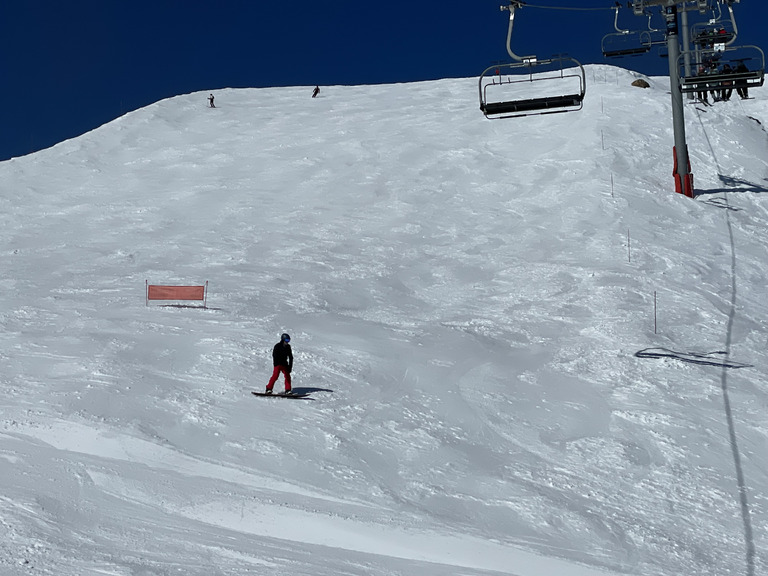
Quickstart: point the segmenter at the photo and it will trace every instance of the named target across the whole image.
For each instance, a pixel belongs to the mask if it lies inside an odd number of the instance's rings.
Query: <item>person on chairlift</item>
[[[720,93],[720,100],[726,102],[730,100],[733,90],[733,81],[724,81]],[[721,70],[721,74],[726,75],[734,73],[731,67],[728,63],[725,63]]]
[[[736,89],[739,96],[743,99],[749,99],[747,80],[741,79],[736,80]],[[735,72],[738,73],[748,73],[749,70],[743,61],[737,65]]]

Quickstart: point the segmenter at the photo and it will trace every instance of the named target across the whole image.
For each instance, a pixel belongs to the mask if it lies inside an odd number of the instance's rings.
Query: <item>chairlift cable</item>
[[[614,7],[564,7],[548,6],[532,4],[526,2],[521,2],[522,6],[530,8],[535,8],[551,10],[574,11],[599,11],[614,10]]]

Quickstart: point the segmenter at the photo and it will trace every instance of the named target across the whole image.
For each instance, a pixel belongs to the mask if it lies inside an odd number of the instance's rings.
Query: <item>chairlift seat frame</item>
[[[725,34],[713,32],[708,32],[692,33],[692,42],[698,46],[727,44],[736,38],[736,33],[727,30]]]
[[[660,40],[654,41],[650,30],[642,30],[640,31],[627,31],[611,33],[604,36],[601,42],[602,53],[605,58],[618,58],[628,56],[632,56],[643,55],[649,53],[654,45],[667,43]],[[625,48],[619,48],[611,49],[608,45],[611,39],[619,39],[635,41],[635,45]]]
[[[491,103],[484,104],[481,108],[487,117],[500,118],[504,118],[529,115],[528,113],[532,111],[536,111],[541,114],[571,111],[564,108],[581,109],[583,100],[582,96],[578,94],[553,97],[545,97],[514,101]]]
[[[488,119],[498,119],[576,111],[581,110],[586,93],[586,77],[583,65],[573,58],[562,56],[542,60],[538,59],[490,66],[481,74],[479,83],[480,109]],[[569,78],[578,78],[578,92],[550,96],[516,99],[489,103],[487,96],[488,88],[494,86],[565,80]],[[542,67],[556,65],[558,70],[550,70],[550,75],[542,74],[537,76],[536,70]],[[504,78],[503,69],[509,69],[510,73]],[[571,63],[575,66],[566,69],[565,63]],[[519,74],[519,70],[526,70],[527,74]],[[491,70],[495,74],[488,74]],[[491,83],[486,80],[492,78]]]
[[[681,78],[681,89],[682,93],[690,93],[699,92],[703,90],[719,90],[737,87],[752,88],[760,87],[764,85],[764,71],[751,71],[749,72],[736,72],[725,74],[698,75]]]
[[[651,45],[644,45],[639,47],[616,50],[607,50],[603,49],[603,53],[604,57],[609,58],[618,58],[622,57],[643,55],[648,53],[651,49]]]
[[[537,56],[519,56],[512,50],[511,41],[516,10],[523,5],[520,0],[510,0],[509,7],[501,7],[501,11],[508,10],[510,14],[506,44],[507,52],[513,60],[512,63],[492,65],[485,69],[479,78],[478,85],[481,112],[489,119],[506,118],[567,112],[580,110],[583,106],[583,101],[586,94],[586,75],[583,65],[573,58],[562,55],[540,60]],[[505,84],[529,83],[555,80],[561,83],[571,77],[578,78],[578,92],[570,94],[517,99],[495,102],[488,102],[487,91],[490,86],[501,86]],[[502,78],[501,69],[510,70],[505,82]],[[490,70],[498,73],[499,80],[496,84],[495,74],[489,74]],[[572,63],[567,74],[565,63]],[[519,70],[527,70],[527,75],[519,74]],[[555,72],[555,68],[558,74],[550,75],[544,74]],[[535,76],[533,72],[544,72]],[[493,76],[492,82],[486,81]]]
[[[739,72],[734,69],[731,73],[695,74],[688,76],[681,74],[681,93],[693,93],[705,90],[719,90],[737,87],[744,88],[756,88],[764,85],[765,65],[765,56],[763,50],[757,46],[750,45],[728,47],[722,51],[713,50],[697,51],[697,57],[718,54],[718,61],[722,64],[728,64],[756,58],[759,60],[759,69]],[[726,54],[737,52],[748,50],[754,52],[754,56],[749,58],[728,58]],[[678,69],[683,70],[683,54],[678,62]]]
[[[637,30],[624,29],[619,27],[619,17],[620,5],[615,6],[614,27],[616,31],[605,35],[601,42],[601,46],[602,52],[605,58],[619,58],[627,56],[636,56],[649,53],[654,45],[666,43],[663,39],[654,39],[652,35],[655,33],[662,33],[663,31],[652,27],[651,22],[652,14],[647,13],[648,19],[647,29]],[[627,47],[612,48],[610,44],[612,40],[623,41]],[[641,2],[635,6],[635,15],[646,14]],[[618,45],[623,42],[617,42]]]
[[[643,30],[638,32],[612,32],[604,36],[600,46],[603,52],[604,58],[622,58],[625,56],[638,56],[649,53],[653,45],[650,32]],[[609,45],[612,39],[620,39],[626,42],[627,48],[617,48],[611,49]]]
[[[691,40],[694,45],[704,46],[706,44],[723,44],[730,45],[734,43],[738,35],[738,29],[734,13],[731,4],[732,0],[718,0],[717,2],[705,0],[698,0],[699,13],[703,14],[708,10],[712,12],[712,18],[706,22],[700,22],[693,25],[690,31],[690,36]],[[728,15],[724,15],[722,7],[727,2]]]

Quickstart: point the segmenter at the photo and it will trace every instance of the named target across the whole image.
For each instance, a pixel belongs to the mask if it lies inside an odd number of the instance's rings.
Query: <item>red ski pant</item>
[[[273,373],[267,385],[267,389],[273,389],[274,385],[278,378],[281,372],[284,376],[285,380],[285,390],[290,392],[291,388],[291,380],[290,373],[287,366],[280,365],[274,367]]]

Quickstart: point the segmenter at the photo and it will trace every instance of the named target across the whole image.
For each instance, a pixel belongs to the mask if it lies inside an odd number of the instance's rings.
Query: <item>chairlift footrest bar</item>
[[[582,107],[583,97],[580,93],[566,96],[537,98],[524,100],[492,103],[485,103],[480,107],[486,116],[496,116],[506,114],[515,114],[543,110],[547,110],[559,108]]]
[[[621,50],[603,51],[604,57],[609,58],[615,58],[629,56],[634,56],[646,54],[650,51],[651,47],[649,46],[645,47],[627,49]]]
[[[752,74],[710,75],[687,77],[681,78],[681,91],[684,93],[691,93],[712,90],[718,90],[734,88],[755,88],[763,86],[764,82],[764,75],[760,73]]]

